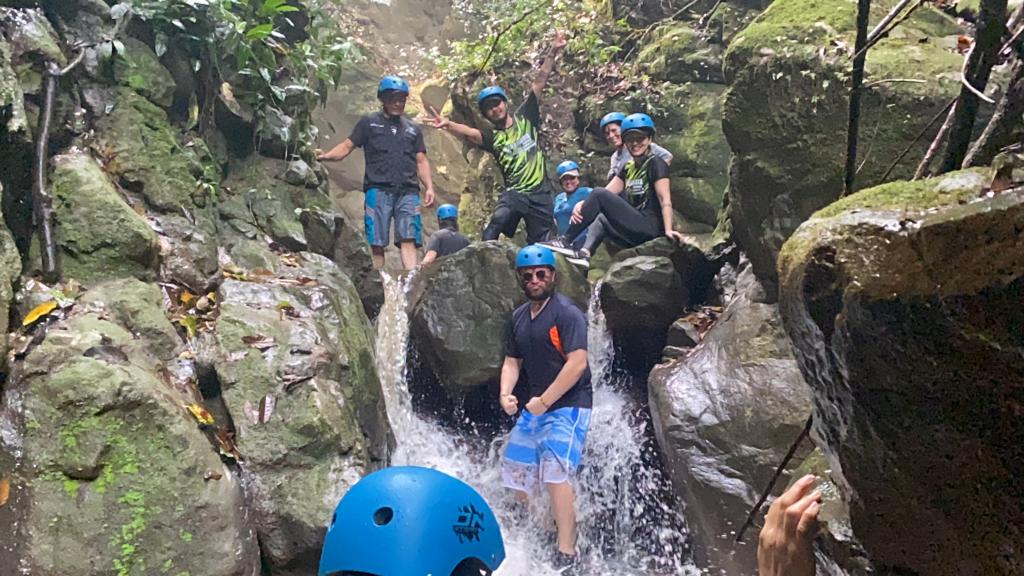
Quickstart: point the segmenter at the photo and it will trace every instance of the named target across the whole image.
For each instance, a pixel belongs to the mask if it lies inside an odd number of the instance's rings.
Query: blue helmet
[[[555,268],[556,264],[554,253],[548,248],[537,244],[534,244],[521,248],[517,254],[516,261],[516,268],[532,267],[537,266],[547,266]]]
[[[489,86],[480,91],[478,98],[478,106],[482,106],[485,100],[492,97],[497,96],[507,102],[509,99],[505,91],[500,86]]]
[[[387,91],[397,91],[408,95],[410,91],[409,85],[406,81],[396,76],[386,76],[380,80],[377,93],[378,97]]]
[[[652,136],[655,132],[655,125],[653,120],[647,114],[639,113],[629,114],[622,122],[621,129],[623,134],[630,130],[641,130]]]
[[[319,565],[319,576],[324,576],[341,572],[356,572],[383,576],[422,575],[448,576],[464,561],[474,559],[494,572],[503,561],[505,553],[499,525],[489,505],[473,488],[461,481],[436,470],[418,467],[392,467],[370,474],[349,489],[337,507],[327,532]]]
[[[608,124],[615,123],[622,123],[626,119],[626,115],[621,112],[610,112],[602,117],[600,121],[600,128],[603,130]]]
[[[437,217],[439,220],[448,219],[456,219],[458,215],[458,211],[455,205],[449,204],[444,204],[439,206],[436,212]]]
[[[567,160],[562,162],[557,166],[556,171],[557,176],[559,180],[566,174],[575,171],[576,175],[579,175],[579,167],[577,163],[571,160]]]

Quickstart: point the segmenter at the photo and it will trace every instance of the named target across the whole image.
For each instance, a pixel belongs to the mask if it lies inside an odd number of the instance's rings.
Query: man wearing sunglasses
[[[392,220],[394,221],[395,245],[399,247],[403,266],[408,271],[417,265],[417,249],[422,243],[422,232],[419,191],[421,182],[425,189],[423,205],[430,207],[433,203],[434,197],[430,165],[427,158],[422,129],[404,114],[409,92],[409,85],[404,79],[388,75],[380,81],[377,96],[381,103],[381,110],[361,118],[348,138],[328,152],[318,154],[317,159],[324,162],[344,160],[356,147],[365,149],[364,193],[364,228],[372,250],[374,265],[383,269],[385,250],[388,244]]]
[[[515,415],[519,407],[513,391],[522,374],[530,399],[520,414],[508,440],[502,460],[502,477],[504,486],[516,491],[519,498],[524,501],[544,489],[548,492],[557,529],[557,549],[554,557],[555,567],[562,574],[571,574],[576,564],[576,547],[575,482],[590,421],[592,402],[591,378],[587,362],[587,321],[585,315],[568,297],[555,292],[556,279],[555,256],[548,248],[532,244],[518,251],[515,272],[528,301],[512,312],[500,382],[499,402],[506,414]]]
[[[435,128],[448,130],[491,153],[497,161],[503,176],[505,188],[482,235],[482,240],[495,240],[502,234],[511,238],[515,233],[521,219],[525,220],[527,241],[533,243],[547,239],[552,223],[552,197],[546,178],[546,162],[539,143],[541,120],[539,99],[558,56],[567,43],[563,32],[558,32],[550,47],[550,51],[533,82],[530,94],[514,114],[510,113],[509,96],[500,86],[491,86],[483,89],[478,96],[478,108],[492,126],[479,129],[458,123],[434,114],[433,124]]]

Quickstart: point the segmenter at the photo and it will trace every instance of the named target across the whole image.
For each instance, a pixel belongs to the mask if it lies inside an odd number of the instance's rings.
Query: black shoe
[[[572,248],[571,243],[564,237],[558,237],[552,240],[538,243],[539,245],[544,246],[555,252],[574,258],[578,258],[578,254],[576,250]]]
[[[557,550],[553,565],[555,571],[562,576],[576,576],[579,574],[578,569],[578,556],[567,554]]]

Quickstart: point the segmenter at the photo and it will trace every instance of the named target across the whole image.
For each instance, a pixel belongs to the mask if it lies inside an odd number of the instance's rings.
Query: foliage
[[[316,137],[310,116],[315,106],[325,104],[329,92],[340,84],[345,64],[361,58],[358,50],[339,27],[329,11],[338,0],[289,0],[129,0],[112,8],[114,18],[126,18],[132,15],[149,23],[154,31],[157,56],[163,56],[172,44],[188,55],[208,94],[224,93],[252,110],[258,127],[266,116],[289,116],[292,120],[290,139],[308,144]],[[199,121],[198,103],[193,103],[192,122]],[[212,115],[212,98],[205,102],[205,114]]]
[[[545,49],[544,41],[549,40],[554,30],[566,30],[569,40],[565,53],[565,59],[580,63],[583,68],[597,67],[609,63],[620,49],[615,40],[616,33],[623,24],[608,22],[590,3],[570,0],[457,0],[453,9],[463,13],[467,21],[479,22],[485,32],[476,39],[454,42],[450,54],[440,60],[440,69],[451,79],[471,74],[486,73],[529,65],[538,52]]]

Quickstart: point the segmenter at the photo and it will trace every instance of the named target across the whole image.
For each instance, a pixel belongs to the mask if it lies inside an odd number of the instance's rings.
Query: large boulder
[[[374,268],[371,252],[362,229],[356,227],[351,219],[335,212],[312,209],[302,211],[300,217],[309,250],[332,259],[344,273],[350,277],[363,303],[365,311],[371,319],[375,318],[384,302],[384,291],[380,272]]]
[[[525,300],[513,267],[517,248],[509,242],[493,241],[474,244],[421,270],[414,281],[409,301],[410,334],[422,358],[452,398],[460,398],[469,390],[497,381],[503,357],[506,323],[513,309]],[[589,297],[589,285],[580,270],[559,257],[558,269],[559,273],[558,290],[572,298],[585,311]]]
[[[722,55],[724,48],[720,43],[712,44],[687,22],[669,21],[652,30],[643,47],[639,50],[636,62],[652,79],[682,84],[688,82],[704,82],[724,84],[725,80],[722,65]]]
[[[765,292],[746,264],[738,276],[735,294],[720,317],[695,350],[686,357],[655,367],[648,380],[649,401],[656,436],[674,486],[686,504],[684,512],[698,548],[698,563],[714,572],[753,576],[757,574],[755,529],[742,544],[734,542],[736,532],[794,440],[799,436],[811,411],[810,391],[800,373],[776,306],[766,303]]]
[[[815,396],[815,433],[850,504],[853,529],[876,564],[899,573],[934,574],[1015,574],[1024,571],[1024,494],[1023,421],[1020,416],[1024,393],[1024,308],[1024,192],[1018,190],[986,195],[987,171],[971,169],[928,180],[887,184],[847,197],[815,215],[788,240],[779,259],[781,311],[802,371]]]
[[[134,90],[154,103],[164,108],[169,108],[174,101],[175,87],[175,82],[169,71],[161,64],[159,59],[150,47],[142,41],[132,38],[127,38],[123,41],[124,51],[118,53],[114,62],[114,70],[116,81]]]
[[[734,155],[730,169],[729,204],[734,239],[742,246],[770,295],[776,293],[776,257],[787,237],[814,212],[838,198],[843,188],[849,96],[848,80],[854,35],[856,4],[842,0],[777,0],[729,45],[725,67],[730,86],[725,97],[722,126]],[[857,186],[868,187],[877,184],[898,155],[909,147],[908,160],[896,165],[892,178],[910,177],[916,160],[922,157],[937,126],[911,146],[929,120],[961,90],[958,73],[964,58],[946,47],[944,38],[961,32],[951,20],[926,5],[868,52],[865,75],[866,84],[877,83],[864,91],[860,116],[861,134]],[[872,3],[872,21],[880,19],[895,2]]]
[[[250,277],[250,281],[226,279],[218,291],[220,312],[204,363],[212,366],[224,405],[233,416],[237,446],[245,461],[248,495],[264,561],[276,574],[295,575],[315,572],[327,525],[334,506],[347,489],[384,460],[388,431],[380,385],[375,368],[373,333],[354,287],[329,259],[313,253],[296,255],[296,266],[282,265],[275,274]]]
[[[180,391],[151,350],[173,330],[165,317],[161,326],[135,334],[133,325],[121,323],[121,315],[100,306],[102,296],[89,292],[90,303],[76,304],[68,318],[49,326],[44,340],[13,366],[0,415],[0,478],[10,482],[9,500],[0,509],[0,523],[10,528],[0,548],[0,565],[32,574],[88,576],[92,575],[205,574],[220,576],[255,576],[261,572],[257,538],[246,523],[245,504],[238,470],[223,463],[193,417],[184,408],[196,400]],[[137,280],[121,280],[97,289],[129,301],[128,293],[142,295]],[[158,304],[148,295],[126,305],[156,322],[163,314]]]
[[[72,151],[52,158],[51,182],[56,220],[56,236],[64,275],[85,282],[122,277],[152,278],[159,262],[156,235],[145,219],[128,206],[98,164],[87,152]]]

